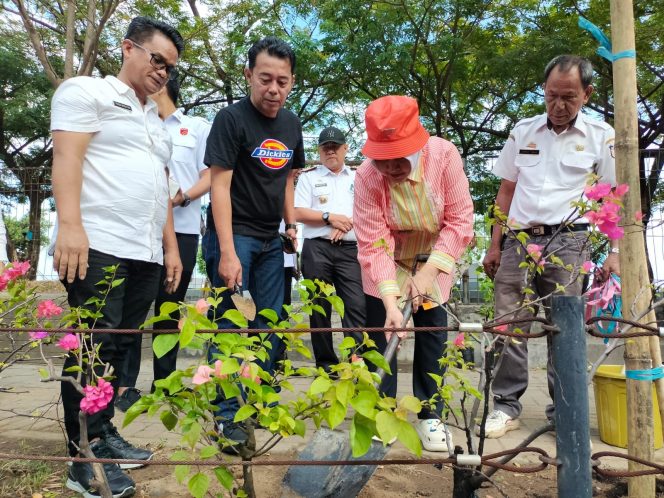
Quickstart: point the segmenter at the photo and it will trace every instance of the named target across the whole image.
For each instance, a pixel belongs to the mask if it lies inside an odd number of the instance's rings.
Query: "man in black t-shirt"
[[[280,316],[283,303],[283,255],[278,230],[282,217],[286,223],[286,232],[296,243],[296,230],[294,210],[294,170],[304,166],[304,154],[301,124],[297,116],[282,108],[294,82],[295,55],[291,47],[278,38],[268,37],[255,43],[249,51],[249,61],[245,73],[251,95],[217,113],[207,141],[205,162],[211,169],[211,202],[220,253],[218,266],[213,273],[212,285],[249,290],[257,310],[272,309]],[[243,426],[232,422],[239,406],[236,398],[218,401],[216,415],[225,437],[242,444],[248,439]],[[271,372],[283,348],[282,340],[270,333],[269,359],[260,366]],[[225,291],[216,316],[233,307],[229,291]],[[257,314],[256,319],[249,323],[251,328],[267,328],[267,319]],[[227,320],[220,320],[219,328],[233,327]]]

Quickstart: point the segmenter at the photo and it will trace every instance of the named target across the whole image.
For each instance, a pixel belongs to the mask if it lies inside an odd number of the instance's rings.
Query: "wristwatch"
[[[615,254],[619,254],[620,252],[619,248],[617,247],[613,247],[615,248],[611,248],[609,252]]]
[[[322,220],[327,224],[325,225],[330,225],[329,219],[330,213],[328,212],[324,212],[322,215]]]
[[[292,229],[296,231],[297,231],[297,225],[293,223],[286,223],[285,225],[285,229],[287,230]]]
[[[180,205],[181,207],[185,207],[189,206],[191,202],[191,198],[190,197],[187,193],[183,193],[182,196],[183,196],[183,200]]]

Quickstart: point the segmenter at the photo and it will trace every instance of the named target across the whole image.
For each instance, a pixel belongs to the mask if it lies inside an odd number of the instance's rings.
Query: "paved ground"
[[[40,383],[38,369],[43,365],[36,360],[13,366],[0,376],[0,387],[12,390],[0,392],[0,439],[40,438],[54,440],[63,440],[63,434],[56,420],[61,414],[61,408],[57,404],[60,386],[56,383]],[[530,372],[530,385],[523,399],[524,408],[520,428],[497,440],[486,440],[485,454],[516,447],[531,431],[545,423],[544,408],[549,401],[546,385],[545,371],[537,369]],[[177,434],[167,432],[157,418],[150,419],[143,416],[121,431],[126,438],[137,444],[168,448],[175,447],[179,438]],[[593,390],[589,388],[593,451],[625,451],[599,441]],[[152,364],[145,353],[137,388],[148,390],[151,380]],[[293,454],[306,443],[297,437],[290,441],[284,441],[271,453],[276,454]],[[399,395],[410,393],[411,383],[410,366],[406,364],[399,376]],[[533,445],[543,448],[552,456],[556,453],[554,434],[550,433],[540,437]],[[309,380],[295,378],[294,383],[296,389],[306,389]],[[182,357],[178,366],[200,362],[196,357]],[[625,460],[602,460],[614,467],[625,467]],[[655,453],[655,461],[664,462],[664,448]],[[464,438],[461,432],[455,430],[455,441],[460,444]],[[120,426],[122,413],[118,413],[116,425]],[[394,451],[400,451],[398,442],[394,447]],[[479,378],[473,372],[470,377]],[[533,461],[531,456],[524,461]]]

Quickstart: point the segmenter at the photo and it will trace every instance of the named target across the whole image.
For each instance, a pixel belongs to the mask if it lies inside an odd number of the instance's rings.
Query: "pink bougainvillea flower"
[[[584,190],[585,194],[588,199],[598,201],[600,200],[611,192],[611,185],[607,183],[597,183],[599,184],[585,186]]]
[[[52,300],[44,300],[39,303],[37,307],[37,318],[46,318],[55,316],[60,315],[63,311],[63,309],[55,304]]]
[[[102,378],[98,380],[97,386],[92,386],[88,385],[83,388],[85,395],[80,403],[80,410],[88,414],[94,414],[106,408],[113,397],[113,388],[111,383]]]
[[[9,267],[8,266],[3,274],[7,276],[8,280],[14,280],[19,277],[25,275],[30,268],[30,263],[26,261],[27,262],[23,262],[13,261]]]
[[[453,342],[453,345],[458,348],[464,348],[465,346],[465,334],[463,333],[458,333]]]
[[[583,272],[588,273],[594,270],[595,266],[595,264],[591,261],[585,261],[582,265],[582,270]]]
[[[638,210],[635,213],[635,220],[639,222],[641,222],[642,221],[644,216],[642,211]]]
[[[542,254],[541,252],[543,247],[541,245],[535,244],[528,244],[526,248],[526,250],[528,254],[534,261],[539,262],[541,258]]]
[[[627,184],[621,184],[616,186],[613,192],[613,196],[619,198],[623,197],[629,190],[629,185]]]
[[[29,337],[33,340],[40,340],[45,338],[48,337],[48,332],[44,331],[32,331],[34,332],[29,332]]]
[[[620,206],[611,202],[604,202],[598,211],[590,211],[584,215],[592,224],[596,225],[599,230],[612,240],[620,239],[624,234],[624,230],[617,225],[620,220],[620,216],[618,213],[620,209]]]
[[[220,360],[216,360],[214,364],[214,375],[218,378],[223,379],[221,380],[227,379],[227,375],[221,373],[221,369],[224,363]]]
[[[80,345],[78,337],[74,334],[67,334],[58,341],[57,345],[62,349],[69,351],[73,350],[78,349]]]
[[[184,318],[180,318],[179,322],[178,320],[177,328],[180,330],[182,330],[184,326],[185,320]]]
[[[196,310],[201,314],[202,314],[206,313],[209,307],[209,305],[205,299],[200,299],[196,302],[195,306]]]
[[[240,375],[240,376],[248,379],[251,378],[251,369],[249,364],[244,364],[241,370]],[[262,383],[260,377],[256,376],[253,380],[258,384]]]
[[[200,365],[197,370],[196,374],[193,376],[192,383],[198,385],[204,384],[212,380],[211,375],[215,370],[208,365]]]
[[[508,327],[508,325],[506,324],[501,324],[503,325],[499,325],[494,327],[493,326],[494,330],[498,331],[503,332],[507,331]]]

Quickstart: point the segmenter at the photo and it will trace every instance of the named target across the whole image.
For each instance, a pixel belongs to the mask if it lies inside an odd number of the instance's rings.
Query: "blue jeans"
[[[247,236],[234,234],[233,239],[236,253],[242,266],[243,289],[248,289],[256,306],[256,310],[273,309],[280,316],[283,304],[284,279],[282,246],[279,236],[269,240],[262,240]],[[212,287],[225,286],[218,272],[220,253],[215,231],[208,231],[204,237],[205,257],[208,273],[212,274]],[[257,361],[258,366],[273,374],[276,362],[284,348],[282,340],[271,332],[265,339],[271,344],[268,358],[265,362]],[[232,421],[240,406],[236,398],[225,399],[221,395],[213,402],[217,407],[215,414],[221,422]],[[227,309],[236,309],[227,290],[220,295],[224,298],[216,310],[216,315],[221,316]],[[249,329],[268,329],[267,319],[257,313],[255,319],[249,322]],[[236,328],[229,320],[222,319],[217,321],[218,328],[223,329]],[[208,352],[208,361],[213,362],[218,349],[212,345]]]

